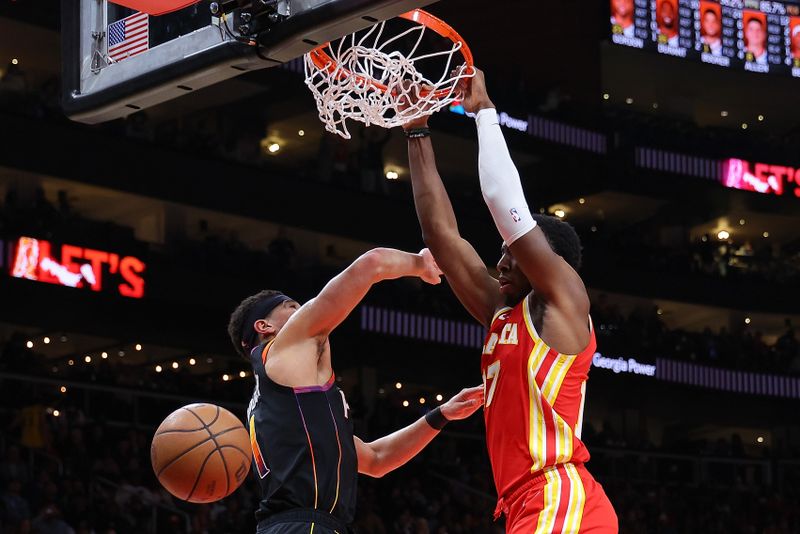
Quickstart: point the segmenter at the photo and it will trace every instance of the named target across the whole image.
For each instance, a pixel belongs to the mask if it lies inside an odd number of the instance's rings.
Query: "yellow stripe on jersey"
[[[566,472],[571,484],[570,500],[568,509],[562,534],[578,534],[580,530],[586,498],[582,479],[575,466],[568,462],[565,466]]]
[[[529,297],[526,297],[523,301],[523,314],[527,329],[531,338],[532,338],[535,344],[537,344],[540,342],[540,338],[533,324],[532,316],[530,311],[529,304]]]
[[[554,407],[559,393],[568,372],[575,360],[575,356],[566,356],[559,354],[556,359],[544,381],[542,389],[542,395],[545,401],[552,407]],[[555,436],[555,458],[557,463],[562,463],[567,461],[571,458],[573,441],[572,435],[572,431],[558,413],[553,410],[553,416]]]
[[[492,319],[490,323],[489,328],[491,328],[491,327],[498,318],[501,315],[506,312],[512,311],[514,309],[509,307],[508,307],[504,307],[498,310],[497,310]]]
[[[552,534],[560,502],[561,492],[561,479],[557,469],[553,468],[545,469],[546,484],[544,490],[544,505],[542,510],[539,515],[536,529],[534,534]]]
[[[535,377],[549,349],[544,343],[537,343],[529,357],[528,366],[529,408],[529,450],[532,461],[531,473],[535,473],[542,469],[545,463],[546,453],[546,427],[543,412],[541,396]]]
[[[576,356],[567,356],[558,354],[556,360],[544,381],[542,388],[542,392],[546,401],[553,407],[555,403],[559,392],[566,376],[572,365],[576,359]]]

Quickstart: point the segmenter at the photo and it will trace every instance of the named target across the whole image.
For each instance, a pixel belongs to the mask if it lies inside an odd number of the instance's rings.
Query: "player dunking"
[[[234,346],[253,366],[256,384],[247,415],[254,460],[253,465],[261,487],[262,499],[256,514],[259,534],[346,534],[354,517],[357,472],[379,477],[403,465],[422,450],[448,421],[466,418],[483,404],[483,387],[463,391],[410,426],[368,444],[355,437],[344,393],[336,387],[332,366],[329,335],[362,300],[372,285],[382,280],[414,276],[432,284],[439,284],[441,273],[427,250],[415,255],[390,249],[375,249],[365,254],[327,284],[317,297],[302,306],[278,291],[263,291],[244,300],[232,314],[228,331]]]
[[[581,258],[580,240],[571,226],[555,218],[530,214],[520,181],[499,126],[498,115],[486,91],[483,73],[477,70],[475,78],[461,85],[465,110],[476,114],[480,153],[479,170],[482,193],[504,242],[498,268],[500,280],[493,278],[472,246],[460,236],[454,212],[437,170],[426,117],[406,124],[414,199],[424,238],[459,300],[474,317],[489,329],[481,360],[484,379],[487,444],[499,499],[495,515],[506,514],[508,534],[582,533],[609,534],[618,532],[616,513],[603,490],[584,467],[590,456],[580,437],[587,376],[596,345],[589,314],[590,302],[584,285],[577,272]]]

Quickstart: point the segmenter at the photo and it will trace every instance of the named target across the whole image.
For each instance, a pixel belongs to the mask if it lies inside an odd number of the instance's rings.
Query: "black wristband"
[[[443,415],[440,406],[426,413],[425,418],[426,422],[435,430],[442,430],[450,421]]]
[[[417,139],[431,136],[431,130],[426,127],[421,128],[415,128],[404,131],[405,136],[410,139]]]

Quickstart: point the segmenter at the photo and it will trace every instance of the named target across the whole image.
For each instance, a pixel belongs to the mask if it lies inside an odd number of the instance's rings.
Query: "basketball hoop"
[[[460,81],[474,76],[472,52],[459,34],[443,21],[424,11],[418,9],[399,16],[413,25],[393,37],[387,37],[386,21],[378,23],[367,30],[343,37],[335,44],[328,42],[305,55],[306,83],[315,98],[321,120],[328,131],[350,140],[351,136],[346,123],[347,119],[388,128],[399,126],[417,118],[434,113],[454,102],[459,96],[457,88]],[[451,42],[450,49],[430,52],[421,48],[427,29]],[[420,70],[421,64],[440,63],[441,75],[425,75]],[[404,42],[412,43],[408,52],[397,49]],[[463,63],[456,60],[457,53],[463,58]]]

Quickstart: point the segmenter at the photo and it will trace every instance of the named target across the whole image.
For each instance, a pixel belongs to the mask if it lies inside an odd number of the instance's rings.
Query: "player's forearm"
[[[420,254],[416,254],[388,248],[378,248],[366,253],[372,256],[371,263],[374,269],[374,283],[385,280],[391,280],[409,276],[418,276],[424,269],[424,261]]]
[[[374,451],[374,459],[368,474],[375,477],[380,477],[402,466],[422,451],[440,432],[431,427],[424,417],[412,424],[391,434],[366,445]]]
[[[428,246],[435,247],[437,239],[448,238],[458,231],[456,219],[451,203],[443,184],[436,165],[434,150],[430,138],[421,138],[417,139],[409,139],[409,159],[415,206],[425,242]]]
[[[496,109],[492,108],[483,108],[478,112],[476,121],[479,141],[479,171],[481,191],[498,229],[506,244],[510,246],[514,241],[535,227],[535,222],[530,213],[522,187],[519,173],[512,159],[498,121]]]

